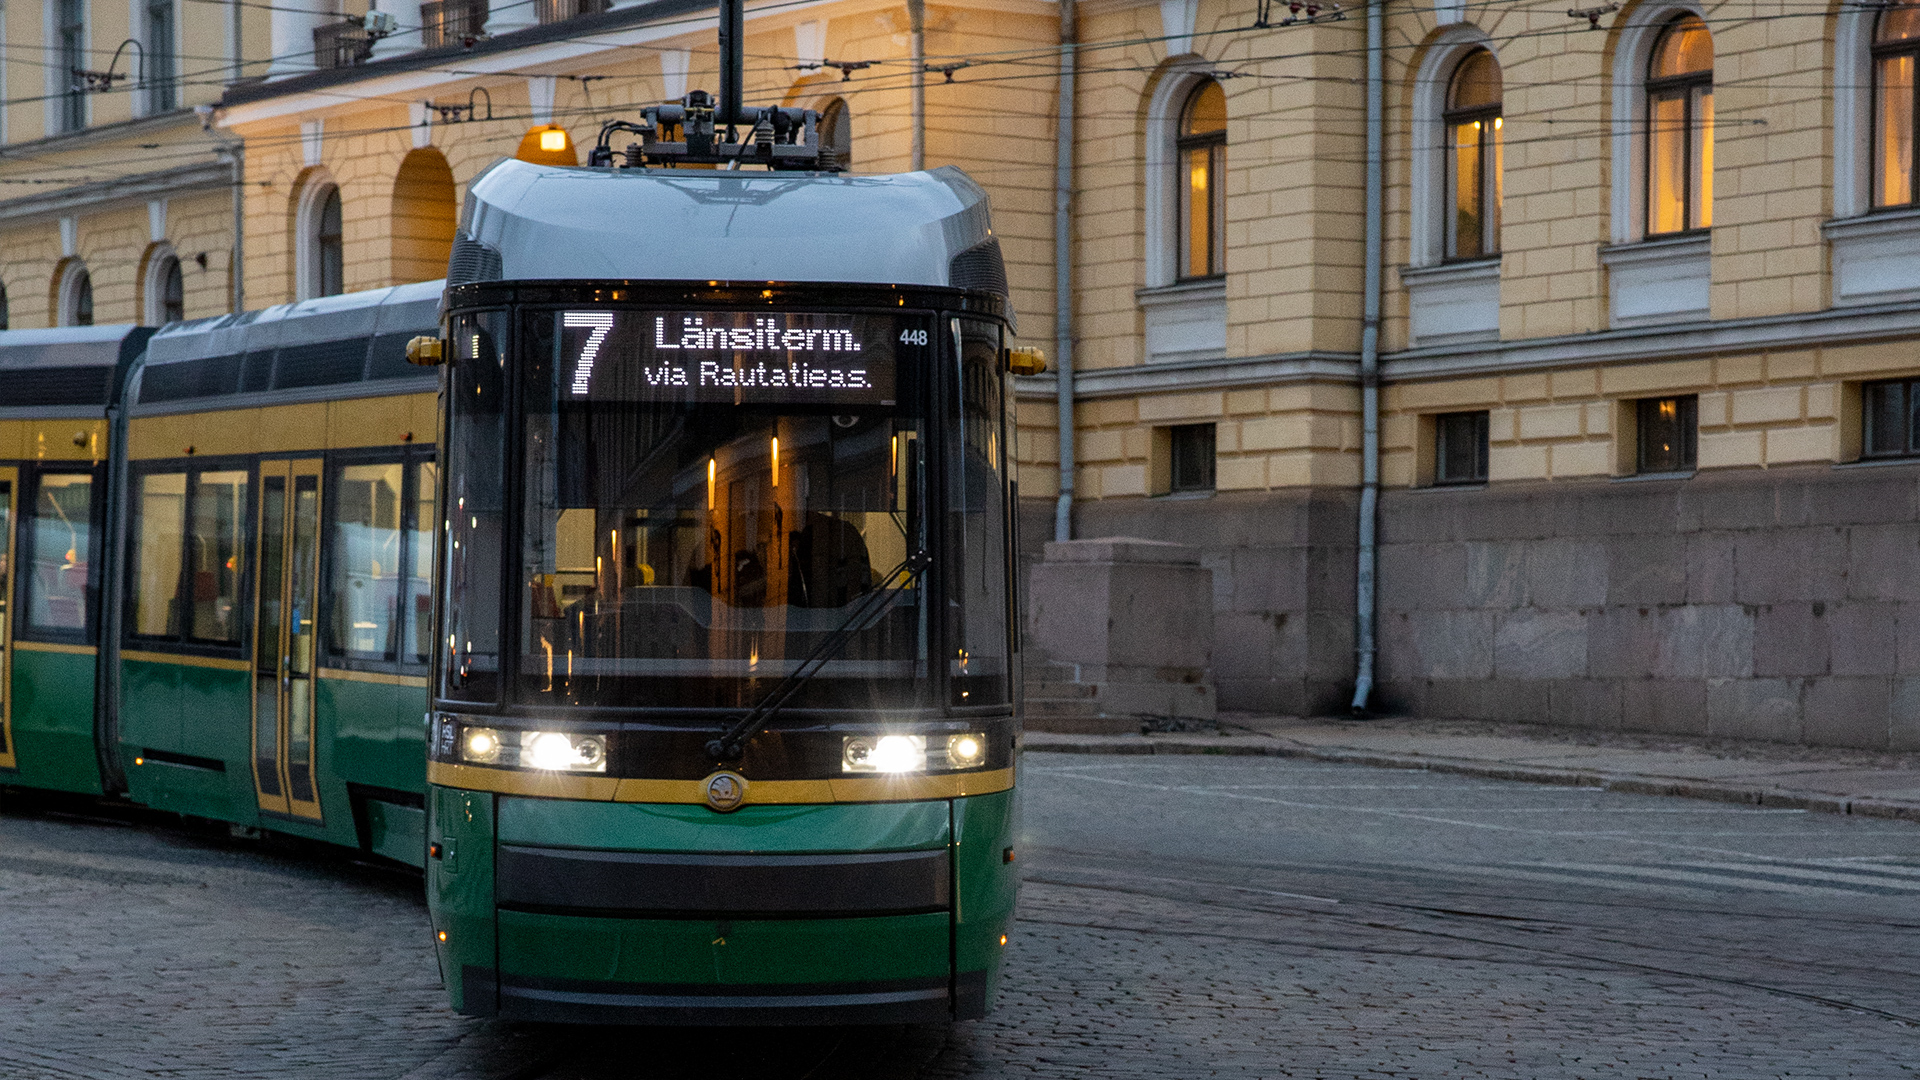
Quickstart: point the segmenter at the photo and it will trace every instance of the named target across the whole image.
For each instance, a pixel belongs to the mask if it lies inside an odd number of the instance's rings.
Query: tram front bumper
[[[993,970],[955,971],[956,945],[963,969],[975,966],[961,938],[1002,933],[1012,894],[1001,887],[1006,909],[961,926],[956,914],[972,891],[958,878],[969,873],[954,842],[956,809],[976,800],[824,805],[750,806],[723,816],[697,806],[597,803],[497,796],[487,845],[491,888],[484,948],[441,946],[443,970],[461,1012],[533,1021],[694,1025],[914,1023],[977,1016],[984,1012]],[[443,868],[430,868],[430,895],[446,895]],[[1004,828],[975,830],[981,843],[1000,843]],[[435,911],[436,925],[457,924],[451,909]],[[979,800],[1004,805],[1006,795]]]

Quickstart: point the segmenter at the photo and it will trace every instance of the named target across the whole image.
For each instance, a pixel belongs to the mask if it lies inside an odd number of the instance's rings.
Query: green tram
[[[542,1021],[698,1024],[901,1023],[980,1017],[991,999],[1015,899],[1014,779],[1019,727],[1008,411],[1012,402],[1005,275],[983,192],[956,169],[878,177],[641,168],[556,168],[507,160],[470,184],[445,298],[442,545],[427,782],[428,896],[444,980],[462,1013]]]
[[[0,785],[118,797],[174,812],[340,843],[415,865],[424,863],[424,731],[431,630],[430,574],[437,494],[437,377],[407,362],[406,341],[437,332],[440,281],[318,300],[161,328],[109,327],[0,332],[0,701]]]
[[[1014,590],[1008,288],[984,193],[956,169],[888,176],[541,166],[507,160],[472,182],[447,281],[396,287],[190,323],[0,332],[0,787],[75,792],[319,840],[424,867],[434,938],[452,1004],[466,1014],[567,1022],[710,1024],[895,1023],[977,1018],[989,1007],[1013,910],[1019,662]],[[779,111],[788,150],[801,140],[799,111]]]

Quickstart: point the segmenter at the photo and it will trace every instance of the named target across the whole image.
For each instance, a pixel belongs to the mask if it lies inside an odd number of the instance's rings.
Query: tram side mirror
[[[438,337],[422,335],[410,339],[406,346],[406,358],[409,363],[420,366],[437,366],[445,362],[445,342]]]
[[[1014,375],[1029,376],[1042,374],[1048,369],[1044,352],[1036,347],[1025,346],[1008,349],[1008,367]]]

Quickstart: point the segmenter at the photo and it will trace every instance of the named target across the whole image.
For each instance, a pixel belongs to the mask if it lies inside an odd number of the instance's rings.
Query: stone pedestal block
[[[1212,721],[1217,714],[1213,675],[1213,572],[1199,564],[1200,551],[1184,545],[1131,538],[1103,538],[1046,544],[1045,561],[1033,567],[1029,584],[1030,640],[1046,662],[1028,667],[1027,725],[1037,730],[1086,732],[1135,730],[1149,721]]]

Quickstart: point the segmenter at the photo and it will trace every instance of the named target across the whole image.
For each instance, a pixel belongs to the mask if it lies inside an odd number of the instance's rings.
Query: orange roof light
[[[537,126],[529,130],[523,138],[515,154],[517,159],[536,164],[555,166],[574,166],[578,164],[576,149],[566,129],[558,125],[550,124]]]

